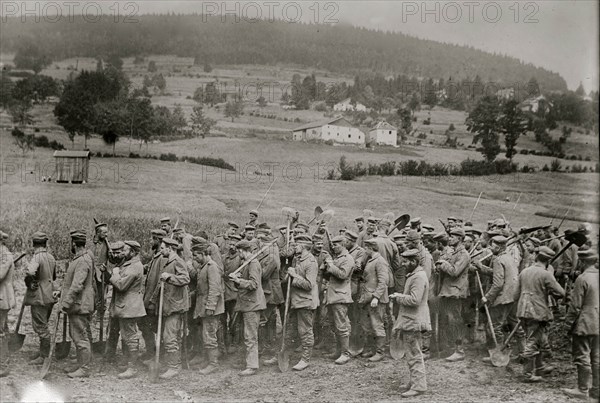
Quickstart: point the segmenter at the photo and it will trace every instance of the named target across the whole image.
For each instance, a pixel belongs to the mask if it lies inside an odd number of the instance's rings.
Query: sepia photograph
[[[600,382],[599,253],[600,199],[599,103],[600,3],[596,0],[409,1],[395,0],[206,1],[202,0],[1,0],[0,5],[0,402],[598,402]]]

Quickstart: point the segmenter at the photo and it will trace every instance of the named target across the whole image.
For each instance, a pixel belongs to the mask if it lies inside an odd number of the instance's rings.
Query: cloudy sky
[[[527,1],[506,0],[492,1],[340,1],[279,1],[275,0],[239,1],[185,1],[171,0],[134,2],[122,0],[118,7],[122,15],[132,11],[131,5],[135,3],[135,13],[194,12],[220,15],[230,10],[235,10],[250,20],[259,15],[264,18],[273,17],[290,21],[317,22],[343,22],[372,29],[391,30],[433,40],[471,46],[484,50],[509,55],[559,73],[565,78],[570,89],[575,89],[581,81],[587,91],[598,88],[599,22],[598,0],[549,0]],[[100,3],[106,13],[115,12],[117,0],[82,0],[80,5],[87,2]],[[7,0],[3,3],[23,4],[31,2],[11,2]],[[61,4],[61,0],[47,3]]]

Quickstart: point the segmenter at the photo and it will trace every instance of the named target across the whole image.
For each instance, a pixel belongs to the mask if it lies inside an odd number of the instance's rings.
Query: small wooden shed
[[[56,164],[55,174],[57,183],[86,183],[88,180],[90,153],[89,151],[62,150],[60,151],[55,151],[54,156]]]

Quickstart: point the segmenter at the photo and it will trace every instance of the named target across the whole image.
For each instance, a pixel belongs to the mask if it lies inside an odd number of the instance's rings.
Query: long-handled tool
[[[288,273],[287,288],[287,293],[285,302],[283,324],[282,339],[282,343],[281,348],[277,356],[278,366],[281,372],[286,372],[289,368],[289,355],[285,346],[286,341],[287,323],[291,292],[291,277]],[[286,231],[286,245],[289,245],[290,241],[290,223],[288,219],[288,223]]]
[[[469,217],[469,221],[471,221],[475,211],[477,207],[483,193],[483,192],[484,191],[480,192],[479,196],[471,213]]]
[[[441,350],[439,335],[439,306],[438,306],[436,311],[434,314],[435,332],[434,334],[436,346],[436,354],[438,358],[440,357],[442,348]]]
[[[574,203],[574,199],[570,204],[562,219],[557,228],[558,231],[566,219],[567,216],[570,211],[570,210]]]
[[[515,210],[518,205],[519,202],[521,197],[522,193],[519,193],[518,199],[517,200],[512,210],[513,211]]]
[[[158,326],[156,334],[156,340],[155,357],[154,361],[150,365],[150,380],[154,383],[158,382],[159,370],[160,347],[162,328],[163,299],[164,297],[164,281],[160,281],[159,307],[158,314]]]
[[[92,343],[92,351],[99,354],[104,354],[106,348],[106,344],[104,340],[104,325],[105,303],[105,295],[104,272],[102,272],[101,277],[100,292],[100,296],[101,300],[100,303],[99,320],[100,324],[99,333],[99,340]]]
[[[489,352],[492,365],[496,367],[506,367],[510,360],[510,349],[507,350],[508,345],[513,336],[514,336],[520,325],[520,318],[509,335],[502,345],[498,346]]]
[[[275,182],[275,178],[274,178],[269,187],[265,193],[263,197],[258,205],[256,209],[258,211],[262,205],[267,196]]]
[[[497,340],[494,331],[493,325],[487,304],[483,305],[485,311],[491,336],[495,347],[493,348],[498,348]],[[483,296],[485,295],[483,289],[479,274],[478,272],[475,272],[477,280],[481,295]],[[492,349],[491,351],[490,349],[490,355],[491,353]]]
[[[19,351],[22,347],[26,336],[25,334],[20,334],[19,332],[25,307],[25,301],[23,300],[14,333],[10,333],[8,341],[9,350],[13,352]]]
[[[50,348],[49,352],[48,357],[45,358],[41,371],[40,375],[40,379],[44,380],[49,372],[56,346],[56,338],[60,321],[61,311],[61,303],[59,303],[57,315],[53,333],[52,336]],[[62,302],[62,297],[61,300]]]
[[[316,206],[314,210],[314,217],[306,224],[309,225],[313,222],[323,213],[323,209],[320,206]]]
[[[182,314],[182,348],[181,350],[182,368],[187,370],[189,367],[188,353],[187,344],[188,323],[187,311]]]
[[[390,341],[390,353],[391,357],[395,360],[401,360],[405,355],[405,349],[402,332],[400,330],[397,334],[393,335]]]
[[[56,345],[56,359],[61,360],[65,358],[69,355],[71,346],[71,341],[67,341],[67,315],[63,315],[63,326],[62,341]]]
[[[398,229],[402,230],[409,223],[411,218],[409,214],[405,214],[398,217],[394,220],[394,225],[387,233],[388,235],[392,233],[394,230]]]
[[[233,272],[229,274],[229,277],[234,277],[253,260],[262,253],[269,248],[275,243],[277,242],[277,239],[274,239],[266,244],[259,250],[250,256],[250,258],[243,263],[240,267]]]

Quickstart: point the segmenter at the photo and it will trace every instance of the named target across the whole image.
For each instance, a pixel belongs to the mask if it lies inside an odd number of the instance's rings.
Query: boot
[[[240,374],[238,375],[243,377],[255,375],[257,373],[257,369],[251,368],[246,368],[245,370],[239,373]]]
[[[536,375],[534,370],[535,366],[535,358],[529,358],[525,360],[524,369],[524,381],[530,383],[535,383],[539,382],[543,380],[541,376]]]
[[[8,376],[10,374],[9,365],[9,358],[8,339],[6,336],[6,331],[4,336],[0,336],[0,378]]]
[[[292,367],[293,369],[297,371],[301,371],[305,369],[309,366],[309,362],[308,362],[303,359],[301,359],[296,365]]]
[[[386,341],[386,337],[384,336],[382,337],[377,337],[376,340],[376,351],[374,355],[368,359],[371,362],[378,362],[384,359],[384,348]]]
[[[46,357],[48,357],[50,348],[50,339],[46,338],[42,338],[41,340],[40,338],[40,349],[39,356],[35,359],[30,361],[29,364],[34,365],[42,365]]]
[[[70,378],[78,378],[89,377],[89,372],[85,369],[82,367],[79,368],[73,372],[68,373],[67,376]]]
[[[341,354],[339,356],[335,361],[335,363],[339,365],[343,365],[350,361],[349,344],[349,336],[344,336],[346,337],[340,337],[340,350]]]
[[[208,349],[207,351],[207,355],[209,360],[209,364],[203,369],[199,371],[200,374],[205,375],[211,374],[213,372],[217,370],[219,365],[218,362],[218,350],[214,349]]]
[[[335,359],[339,358],[342,352],[341,347],[339,340],[340,339],[336,336],[336,343],[335,349],[334,351],[326,352],[324,355],[326,358]]]
[[[332,334],[331,330],[329,326],[324,326],[321,330],[321,336],[318,343],[314,346],[314,349],[320,350],[326,347],[329,341]]]
[[[136,377],[138,372],[136,368],[135,369],[135,364],[138,359],[139,354],[136,350],[135,352],[130,350],[128,363],[127,368],[125,371],[120,373],[117,377],[120,379],[130,379]]]
[[[570,397],[578,399],[586,400],[588,399],[589,383],[591,372],[588,368],[581,366],[577,366],[578,378],[578,387],[573,389],[566,389],[568,388],[561,389],[564,393]]]
[[[181,369],[180,355],[179,351],[174,351],[176,352],[171,352],[167,353],[168,361],[167,359],[168,365],[168,370],[164,373],[159,376],[160,380],[161,379],[169,380],[177,376]]]
[[[453,354],[450,356],[446,358],[446,361],[452,362],[463,361],[465,357],[464,351],[461,346],[457,345],[455,350]]]
[[[555,368],[553,366],[545,364],[544,361],[543,353],[541,353],[536,356],[535,363],[535,374],[539,376],[547,375],[551,373]]]

